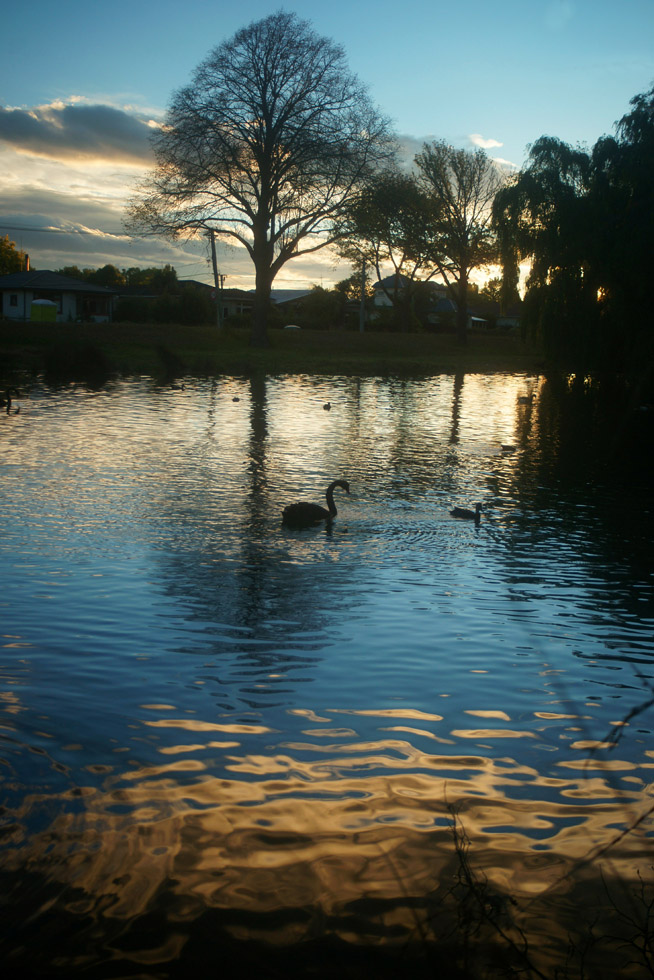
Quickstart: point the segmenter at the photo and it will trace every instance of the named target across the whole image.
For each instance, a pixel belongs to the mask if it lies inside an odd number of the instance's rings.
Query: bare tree
[[[464,345],[467,339],[467,296],[469,276],[474,269],[485,267],[498,260],[497,240],[492,225],[492,203],[506,178],[483,150],[457,150],[443,141],[436,141],[431,144],[424,144],[422,152],[415,157],[421,185],[430,198],[436,215],[433,237],[437,245],[434,260],[437,268],[457,302],[457,339]]]
[[[271,287],[277,273],[288,260],[317,250],[334,241],[333,223],[358,188],[393,151],[388,121],[378,113],[358,79],[348,69],[342,47],[315,34],[308,23],[282,11],[249,26],[215,49],[195,71],[191,84],[174,95],[165,123],[153,142],[158,167],[150,173],[130,207],[128,227],[175,237],[213,230],[218,237],[243,245],[254,263],[256,290],[252,340],[255,345],[267,345],[267,319]]]

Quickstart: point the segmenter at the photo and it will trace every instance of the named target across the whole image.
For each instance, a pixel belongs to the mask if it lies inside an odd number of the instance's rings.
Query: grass
[[[168,376],[265,373],[270,374],[315,373],[378,376],[398,375],[415,376],[460,372],[535,371],[543,367],[538,353],[528,349],[516,334],[472,333],[465,348],[457,345],[454,334],[407,334],[329,330],[269,330],[270,346],[264,349],[250,347],[248,330],[225,330],[219,333],[215,326],[193,326],[121,323],[105,324],[46,324],[0,321],[0,374],[49,372],[74,378],[92,370],[109,374]]]

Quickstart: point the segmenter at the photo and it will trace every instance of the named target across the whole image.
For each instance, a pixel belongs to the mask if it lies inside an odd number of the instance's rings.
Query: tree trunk
[[[467,291],[468,281],[467,274],[462,274],[457,285],[457,308],[456,325],[457,343],[462,346],[466,346],[468,338],[468,321],[467,298]]]
[[[257,251],[264,252],[264,254],[255,255],[255,295],[251,336],[251,345],[257,347],[269,347],[269,341],[267,330],[268,316],[272,283],[272,274],[267,252],[265,248]]]

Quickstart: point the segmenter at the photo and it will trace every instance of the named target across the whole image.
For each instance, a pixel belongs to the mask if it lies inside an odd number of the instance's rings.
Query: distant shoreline
[[[336,330],[269,330],[270,347],[262,349],[250,347],[248,330],[228,328],[219,333],[216,327],[151,324],[41,324],[3,321],[0,325],[0,384],[8,382],[11,375],[48,373],[75,380],[87,373],[114,375],[146,374],[156,377],[210,376],[227,374],[248,375],[254,373],[281,374],[314,373],[373,376],[422,376],[443,373],[512,372],[534,372],[544,370],[542,355],[526,346],[515,333],[472,332],[465,347],[458,346],[454,334],[367,332]]]

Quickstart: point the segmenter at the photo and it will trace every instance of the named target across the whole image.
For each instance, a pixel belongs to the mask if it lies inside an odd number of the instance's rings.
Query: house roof
[[[27,290],[36,290],[63,292],[75,292],[107,294],[114,294],[116,290],[101,286],[51,271],[43,271],[29,270],[0,276],[0,289]]]
[[[434,312],[439,313],[447,313],[456,312],[457,308],[455,303],[449,298],[445,297],[438,300],[434,308]]]
[[[213,290],[214,286],[202,281],[200,281],[193,279],[178,279],[178,285],[181,287],[191,286],[196,288],[200,288],[206,290]]]
[[[428,280],[411,280],[407,277],[401,274],[392,274],[381,280],[376,281],[373,285],[373,289],[382,289],[393,290],[396,278],[400,288],[407,284],[412,282],[414,286],[421,285],[437,293],[441,293],[447,290],[446,284],[440,281]]]
[[[254,302],[255,297],[253,292],[246,290],[239,289],[234,287],[235,288],[223,288],[221,294],[224,299],[238,299],[244,301]]]
[[[311,293],[310,289],[273,289],[271,291],[271,298],[272,302],[278,305],[295,301],[304,297]]]
[[[410,281],[406,276],[399,274],[392,274],[378,281],[373,284],[373,289],[394,289],[396,280],[399,288],[403,286]]]

